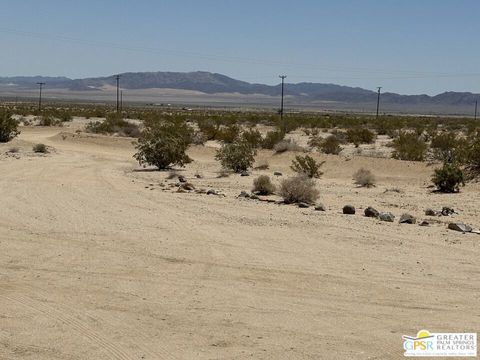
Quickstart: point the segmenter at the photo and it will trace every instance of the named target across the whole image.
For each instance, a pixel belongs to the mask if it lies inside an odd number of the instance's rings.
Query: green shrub
[[[477,180],[480,176],[480,134],[477,134],[477,136],[471,139],[467,150],[465,162],[465,170],[466,176],[468,180]]]
[[[465,184],[465,179],[463,171],[456,164],[450,163],[445,162],[441,168],[435,169],[433,174],[432,181],[437,188],[438,191],[443,192],[449,193],[458,192],[461,185],[464,186]]]
[[[326,162],[324,161],[319,163],[312,158],[312,157],[308,155],[302,156],[298,154],[292,162],[291,169],[299,174],[304,175],[310,178],[319,178],[324,173],[320,171],[321,166]]]
[[[327,137],[327,138],[323,140],[319,146],[320,151],[326,154],[331,154],[338,155],[342,150],[341,145],[340,147],[340,142],[336,136],[335,135],[331,135]]]
[[[136,137],[140,136],[140,131],[137,125],[129,122],[123,119],[123,115],[119,113],[108,113],[104,121],[100,121],[90,122],[87,124],[86,129],[88,132],[100,134],[110,134],[117,133],[123,135],[123,136]]]
[[[254,148],[258,148],[261,146],[262,142],[262,138],[261,134],[258,130],[254,129],[250,129],[243,131],[243,132],[241,136],[243,142],[244,141],[251,145]]]
[[[279,194],[283,199],[285,203],[289,204],[303,202],[312,204],[317,200],[319,196],[319,192],[316,188],[314,180],[304,175],[300,175],[293,177],[289,178],[282,181],[279,188]]]
[[[217,133],[215,139],[218,140],[222,141],[226,143],[232,143],[239,138],[240,130],[239,126],[235,125],[236,124],[221,128],[220,129]]]
[[[45,144],[39,143],[40,144],[35,144],[32,149],[36,153],[47,153],[48,151],[47,146]]]
[[[262,143],[262,148],[267,149],[273,149],[275,145],[284,139],[285,135],[285,133],[279,130],[275,130],[275,131],[268,131]]]
[[[191,161],[186,152],[191,142],[192,136],[192,129],[186,124],[178,121],[168,122],[152,122],[146,123],[146,127],[142,132],[136,146],[137,152],[133,157],[142,165],[153,165],[160,169],[167,169],[174,165],[183,166]]]
[[[369,144],[374,142],[375,138],[375,134],[371,131],[365,128],[354,128],[356,129],[351,129],[347,130],[346,134],[348,142],[355,144],[357,147],[361,144]]]
[[[197,122],[198,126],[200,130],[204,135],[207,141],[208,140],[215,140],[220,129],[220,125],[212,120],[208,119],[206,120],[202,119]]]
[[[413,133],[401,132],[398,137],[394,140],[392,145],[394,149],[392,156],[396,159],[406,160],[413,161],[423,161],[426,153],[427,147],[426,143],[415,134]]]
[[[245,171],[252,167],[254,162],[254,158],[256,151],[251,145],[244,141],[236,141],[238,142],[223,144],[221,148],[217,150],[216,154],[215,159],[219,161],[224,169],[229,169],[235,172],[240,172]]]
[[[267,175],[262,175],[253,180],[253,187],[252,191],[256,192],[260,195],[269,195],[273,194],[276,190],[275,186]]]
[[[437,134],[432,138],[430,146],[432,150],[433,156],[435,159],[444,162],[462,162],[465,160],[468,143],[465,139],[458,138],[455,133],[451,132],[445,132],[447,133]]]
[[[17,136],[20,132],[18,129],[18,125],[16,120],[12,117],[10,112],[2,110],[0,110],[0,143],[4,143],[8,142]]]

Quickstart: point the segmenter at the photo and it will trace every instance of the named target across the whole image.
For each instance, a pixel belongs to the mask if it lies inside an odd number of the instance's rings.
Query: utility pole
[[[119,105],[120,107],[119,98],[119,87],[120,75],[116,75],[115,77],[116,81],[116,111],[119,112]]]
[[[283,125],[283,121],[284,105],[284,81],[287,76],[285,75],[279,75],[282,81],[281,86],[281,103],[280,116],[282,125]]]
[[[379,109],[380,99],[380,95],[382,87],[378,87],[377,90],[378,88],[377,97],[377,103],[376,114],[376,118],[378,118],[379,114]]]
[[[45,84],[44,82],[38,82],[37,85],[39,85],[39,97],[38,110],[41,111],[42,94],[42,89]]]
[[[123,111],[123,91],[124,90],[120,91],[120,111]]]
[[[477,112],[478,100],[476,100],[475,103],[475,107],[474,120],[478,119],[477,118]]]

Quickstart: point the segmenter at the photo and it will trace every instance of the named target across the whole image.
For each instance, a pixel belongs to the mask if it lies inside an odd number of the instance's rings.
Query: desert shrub
[[[58,119],[54,118],[53,116],[49,114],[46,114],[39,117],[38,127],[39,126],[46,126],[44,127],[53,126],[62,126],[62,122]]]
[[[220,127],[219,123],[209,119],[205,120],[200,120],[197,122],[199,129],[204,136],[205,136],[206,140],[212,140],[216,139],[217,133],[219,132],[220,128]]]
[[[187,149],[191,142],[192,134],[192,130],[188,125],[183,122],[177,121],[169,121],[167,122],[152,122],[146,123],[146,127],[142,132],[136,146],[137,152],[133,157],[142,165],[153,165],[160,169],[166,169],[174,165],[183,166],[191,161],[186,152]]]
[[[240,132],[240,127],[234,124],[226,127],[222,127],[217,133],[215,139],[222,141],[226,143],[232,143],[236,140],[238,139]]]
[[[426,143],[415,134],[413,133],[401,132],[397,138],[393,141],[392,145],[394,149],[392,156],[397,159],[413,161],[423,161],[426,153],[427,147]]]
[[[251,145],[246,142],[242,141],[236,141],[238,142],[223,144],[221,148],[217,150],[216,157],[214,158],[220,162],[223,168],[232,170],[235,172],[240,172],[245,171],[252,167],[254,162],[254,158],[256,151]]]
[[[40,144],[35,144],[32,149],[36,153],[47,153],[48,151],[47,146],[45,144],[39,143]]]
[[[362,187],[370,187],[375,186],[375,181],[376,183],[375,177],[371,171],[363,168],[362,168],[353,174],[354,183]]]
[[[254,129],[249,129],[244,131],[241,135],[241,139],[249,144],[254,148],[258,148],[261,146],[262,142],[262,138],[261,134],[258,130]]]
[[[192,136],[192,143],[195,145],[204,145],[207,140],[207,138],[203,132],[199,131],[195,131]]]
[[[346,132],[338,130],[339,129],[334,129],[330,131],[330,134],[333,135],[339,140],[340,144],[348,144],[348,141]]]
[[[279,188],[279,194],[287,204],[302,202],[309,203],[314,203],[318,199],[319,195],[319,191],[316,189],[314,180],[304,175],[300,175],[293,177],[289,178],[282,181]]]
[[[298,154],[292,162],[291,169],[296,172],[304,175],[310,178],[319,178],[324,173],[320,171],[321,166],[326,162],[319,162],[315,161],[311,156],[307,155],[303,156],[299,155]]]
[[[432,181],[437,188],[438,191],[443,192],[449,193],[458,192],[461,185],[465,185],[465,179],[464,174],[462,170],[457,164],[445,162],[441,168],[435,169],[432,177]]]
[[[140,136],[140,131],[137,125],[126,121],[120,113],[108,113],[105,120],[101,121],[89,122],[86,127],[86,129],[88,132],[100,134],[109,134],[118,133],[122,135],[132,137],[136,137]]]
[[[282,153],[288,151],[303,151],[304,149],[300,146],[292,139],[285,139],[283,140],[282,140],[276,144],[275,145],[273,149],[274,149],[275,153]]]
[[[283,140],[285,136],[285,133],[281,131],[277,130],[273,131],[269,131],[266,135],[262,142],[262,148],[267,149],[273,149],[275,145],[276,144]]]
[[[351,129],[347,130],[346,134],[348,142],[355,144],[355,146],[359,146],[361,144],[369,144],[374,142],[375,138],[375,134],[371,131],[369,129],[363,128],[353,128],[355,129]]]
[[[324,139],[319,146],[320,151],[326,154],[333,154],[338,155],[342,150],[341,145],[340,147],[340,142],[336,136],[335,135],[331,135]]]
[[[0,143],[4,143],[8,142],[14,138],[20,133],[18,129],[18,124],[16,120],[11,116],[11,113],[0,109]]]
[[[276,191],[276,187],[275,186],[267,175],[262,175],[253,180],[253,187],[252,191],[256,192],[261,195],[268,195],[272,194]]]
[[[323,142],[324,140],[323,138],[317,135],[312,135],[314,136],[310,136],[308,141],[307,143],[309,147],[314,148],[319,148]]]
[[[437,160],[444,162],[462,162],[465,160],[468,143],[465,139],[458,138],[455,133],[451,132],[445,132],[447,133],[437,134],[432,138],[430,146],[432,150],[433,156]]]
[[[471,140],[468,146],[467,153],[465,157],[465,173],[468,180],[477,180],[480,176],[480,136],[477,136]]]

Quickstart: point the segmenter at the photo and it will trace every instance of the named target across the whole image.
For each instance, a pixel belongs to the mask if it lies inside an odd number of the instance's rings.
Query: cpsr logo
[[[445,357],[449,356],[456,357],[477,357],[477,333],[431,333],[427,330],[420,330],[416,336],[409,336],[405,335],[402,337],[404,341],[403,346],[405,351],[404,356],[440,356]]]

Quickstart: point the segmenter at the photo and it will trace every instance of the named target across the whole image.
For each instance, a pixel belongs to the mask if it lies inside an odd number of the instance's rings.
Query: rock
[[[326,210],[325,206],[321,203],[320,203],[316,204],[316,205],[314,209],[317,211],[326,211]]]
[[[420,224],[419,222],[419,226],[430,226],[430,224],[427,220],[423,220]]]
[[[298,207],[301,208],[309,208],[310,205],[306,203],[302,202],[300,202],[299,204],[298,202]]]
[[[352,215],[355,214],[355,207],[351,205],[345,205],[343,208],[343,214],[348,214]]]
[[[438,214],[438,212],[430,208],[429,208],[425,210],[425,215],[428,216],[437,216]]]
[[[182,189],[187,191],[191,191],[195,190],[195,188],[193,184],[186,182],[180,185],[179,189]]]
[[[244,171],[240,173],[240,176],[244,177],[245,176],[250,176],[250,174],[246,171]]]
[[[259,196],[255,194],[251,194],[253,195],[250,195],[250,199],[255,200],[259,200]]]
[[[208,195],[218,195],[218,192],[216,190],[212,189],[208,189],[206,193]]]
[[[400,217],[399,223],[411,224],[415,224],[416,222],[416,218],[413,216],[409,214],[405,213],[406,214],[402,214],[401,219]]]
[[[283,174],[281,172],[275,171],[274,174],[274,176],[282,176]]]
[[[186,183],[187,181],[188,180],[184,177],[186,176],[180,175],[178,177],[178,181],[182,183]]]
[[[274,204],[281,205],[285,204],[285,201],[283,200],[275,200],[274,202],[276,203]]]
[[[186,190],[181,187],[179,187],[176,192],[179,193],[186,193]]]
[[[388,212],[382,212],[384,213],[380,213],[378,217],[381,221],[392,222],[394,221],[395,217],[392,213]]]
[[[245,191],[241,191],[241,192],[238,196],[238,197],[249,198],[250,198],[250,194],[249,194]]]
[[[196,193],[200,194],[204,194],[208,191],[206,189],[202,188],[195,190]]]
[[[367,217],[371,217],[378,218],[379,214],[379,212],[375,209],[372,207],[367,207],[364,211],[365,216]]]
[[[465,233],[467,232],[471,232],[472,231],[472,227],[466,224],[462,223],[451,223],[448,225],[448,229]]]
[[[451,215],[455,213],[454,209],[447,207],[443,207],[441,211],[441,213],[443,216],[447,216]]]

